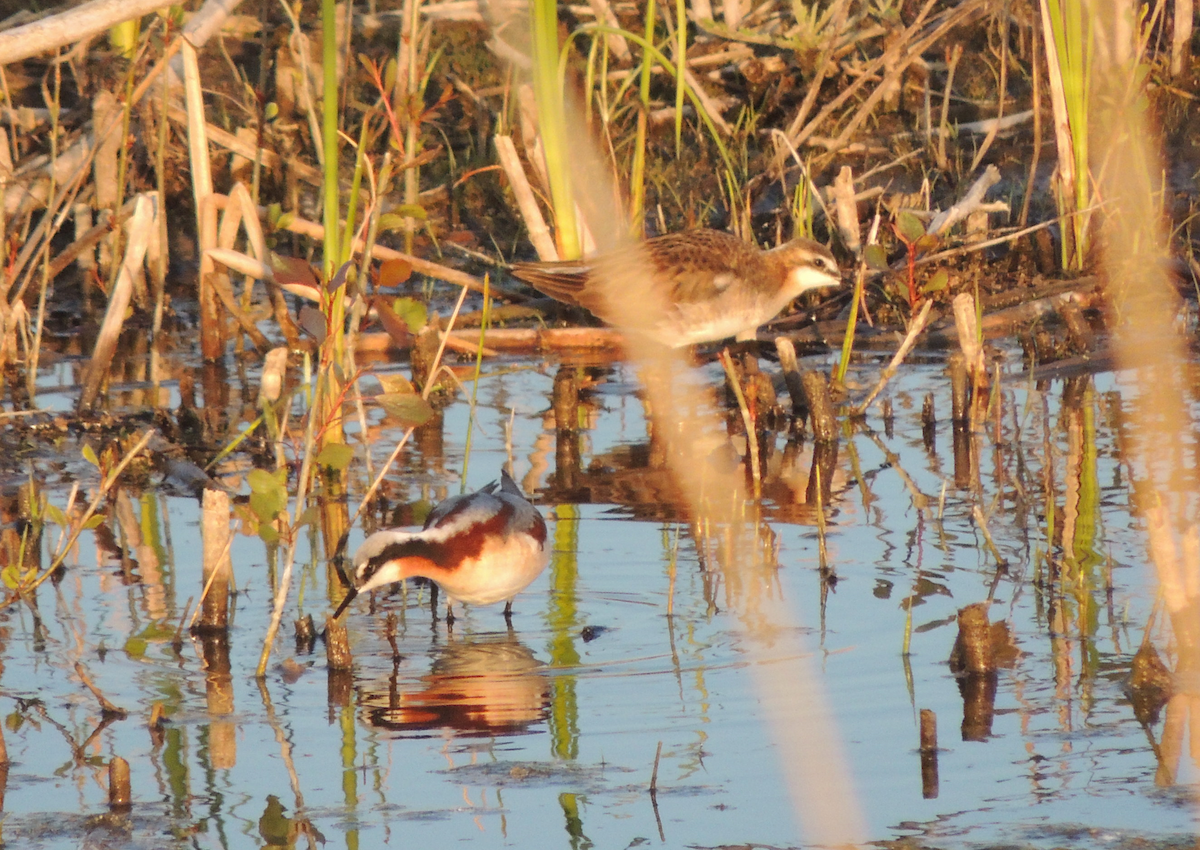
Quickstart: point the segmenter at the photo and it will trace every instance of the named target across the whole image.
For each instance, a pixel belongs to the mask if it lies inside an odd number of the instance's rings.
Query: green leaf
[[[253,492],[269,492],[279,488],[280,483],[274,474],[266,470],[260,469],[252,469],[247,476],[247,481],[248,485]]]
[[[881,271],[886,271],[889,267],[886,252],[882,246],[877,244],[867,246],[864,250],[863,256],[867,265],[873,269]]]
[[[273,525],[265,524],[259,526],[258,533],[259,537],[267,544],[272,545],[279,542],[280,536],[276,528]]]
[[[317,522],[319,516],[319,512],[315,506],[309,506],[300,515],[294,524],[294,528],[298,529],[306,525]]]
[[[416,388],[409,379],[402,374],[398,373],[377,373],[373,376],[383,388],[385,393],[399,393],[412,394],[417,392]]]
[[[18,587],[20,583],[20,571],[16,564],[9,564],[0,571],[0,580],[8,589],[14,589]]]
[[[252,492],[249,499],[250,508],[259,518],[262,523],[268,523],[275,519],[287,506],[287,496],[281,489],[270,492]]]
[[[414,393],[385,393],[376,397],[376,401],[382,406],[389,415],[398,418],[404,427],[416,427],[422,425],[432,417],[434,412],[429,403],[419,395]]]
[[[264,121],[269,122],[273,121],[279,116],[279,108],[277,103],[273,101],[266,103],[264,110]]]
[[[935,273],[932,277],[922,288],[923,293],[932,293],[944,290],[948,287],[949,281],[949,276],[946,270],[942,269]]]
[[[898,232],[904,240],[910,243],[916,243],[925,233],[925,227],[917,217],[910,212],[906,211],[900,211],[897,217],[895,225]]]
[[[428,217],[427,211],[422,206],[415,204],[403,204],[395,206],[391,211],[391,214],[414,219],[420,221],[426,221]]]
[[[48,502],[45,507],[45,513],[49,520],[60,527],[66,527],[69,522],[64,512],[53,503]]]
[[[920,253],[927,253],[933,251],[940,245],[941,241],[939,237],[933,234],[925,234],[916,241],[916,250]]]
[[[107,521],[107,515],[97,513],[90,517],[84,524],[83,528],[87,530],[93,530]]]
[[[381,215],[379,219],[379,229],[386,232],[406,229],[409,225],[410,220],[426,221],[429,215],[421,206],[409,204],[406,205],[399,205],[390,212]]]
[[[326,467],[339,471],[345,469],[353,459],[354,451],[348,444],[331,442],[325,445],[317,458],[317,462]]]
[[[410,297],[401,297],[394,301],[392,307],[394,313],[406,322],[410,332],[415,334],[425,327],[428,320],[428,308],[426,304]]]
[[[85,444],[82,448],[82,455],[84,459],[99,469],[100,464],[99,460],[94,450],[90,444]]]

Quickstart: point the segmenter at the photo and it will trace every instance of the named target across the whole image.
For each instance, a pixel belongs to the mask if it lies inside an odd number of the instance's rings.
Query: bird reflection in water
[[[439,649],[429,672],[415,680],[403,678],[394,673],[385,684],[366,685],[360,701],[368,722],[375,727],[403,732],[444,732],[467,737],[524,734],[545,718],[549,702],[550,684],[544,665],[513,633],[472,636],[452,641]]]

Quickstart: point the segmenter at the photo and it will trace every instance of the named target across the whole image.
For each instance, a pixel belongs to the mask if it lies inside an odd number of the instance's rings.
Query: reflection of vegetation
[[[554,546],[550,562],[551,592],[546,620],[551,632],[551,639],[547,648],[553,667],[566,671],[577,666],[580,658],[575,642],[579,624],[576,600],[579,511],[574,506],[564,505],[555,509],[556,520],[552,539]],[[552,678],[550,721],[553,755],[563,759],[574,759],[578,757],[579,716],[576,693],[576,678],[571,672],[565,672]]]
[[[588,850],[593,846],[593,842],[584,834],[582,820],[579,811],[579,803],[581,798],[576,794],[568,793],[561,793],[558,799],[566,820],[566,830],[569,837],[569,846],[574,850]]]

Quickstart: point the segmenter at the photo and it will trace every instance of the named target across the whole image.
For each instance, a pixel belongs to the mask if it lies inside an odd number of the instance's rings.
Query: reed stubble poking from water
[[[201,529],[202,533],[202,592],[198,617],[192,629],[199,632],[223,632],[228,629],[230,589],[233,579],[233,569],[231,551],[233,536],[231,525],[231,504],[228,492],[207,487],[203,492]]]
[[[119,756],[115,756],[110,760],[108,773],[109,785],[109,808],[116,812],[128,810],[132,804],[132,795],[130,771],[130,766],[127,760]]]

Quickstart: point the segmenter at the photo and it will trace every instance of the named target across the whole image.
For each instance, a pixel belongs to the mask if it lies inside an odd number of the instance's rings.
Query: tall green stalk
[[[637,238],[644,236],[645,174],[645,157],[648,126],[648,113],[650,101],[650,90],[652,59],[648,51],[644,51],[640,70],[639,97],[635,142],[631,165],[630,184],[631,211],[630,222],[633,235]],[[647,0],[645,14],[645,44],[653,44],[655,13],[656,5],[654,0]]]
[[[559,73],[559,61],[557,6],[555,0],[534,0],[531,6],[532,51],[534,92],[538,110],[538,118],[555,216],[555,232],[560,255],[564,259],[576,259],[582,254],[569,169],[569,153],[562,79]]]
[[[339,255],[338,131],[336,13],[335,0],[322,0],[323,52],[323,139],[324,161],[323,165],[324,233],[324,277],[326,281],[332,278]]]
[[[1089,247],[1089,217],[1086,212],[1091,204],[1088,137],[1090,129],[1089,124],[1090,77],[1094,56],[1093,24],[1080,0],[1043,0],[1043,22],[1048,23],[1056,62],[1050,62],[1051,73],[1057,70],[1057,81],[1061,88],[1068,123],[1070,151],[1059,150],[1060,157],[1069,157],[1074,169],[1073,185],[1063,185],[1065,197],[1060,198],[1061,212],[1068,220],[1063,223],[1063,263],[1065,268],[1082,269]]]
[[[336,12],[335,0],[322,0],[323,92],[323,211],[324,233],[323,276],[327,285],[333,278],[340,261],[340,214],[338,170],[339,163],[338,140],[338,98]],[[312,414],[320,416],[322,422],[321,443],[343,441],[340,417],[341,382],[338,377],[342,370],[344,361],[344,330],[345,324],[344,287],[323,294],[322,306],[326,311],[327,338],[321,344],[321,368],[318,382],[317,403]]]

